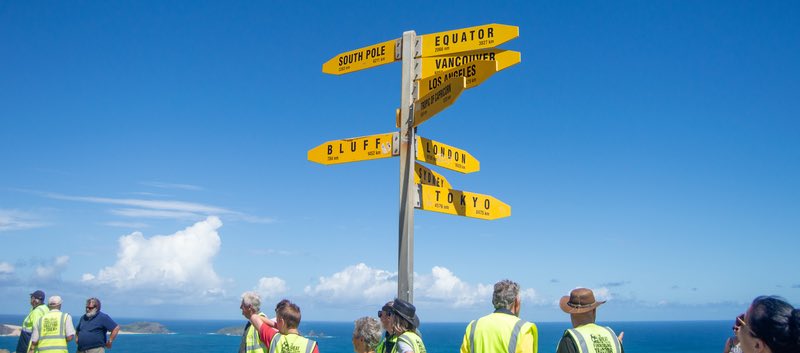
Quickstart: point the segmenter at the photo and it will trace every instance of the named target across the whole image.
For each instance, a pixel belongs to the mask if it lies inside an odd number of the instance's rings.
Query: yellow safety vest
[[[399,343],[402,342],[412,347],[414,353],[426,353],[426,349],[422,340],[421,337],[414,332],[408,331],[398,336],[397,341],[392,349],[391,353],[397,353]]]
[[[270,353],[312,353],[316,342],[296,334],[291,333],[286,335],[281,335],[280,333],[276,333],[273,338],[270,344]]]
[[[49,312],[49,308],[46,305],[42,304],[31,310],[24,320],[21,329],[29,333],[33,332],[33,327],[38,321],[42,317]]]
[[[538,331],[535,325],[510,314],[495,312],[473,321],[467,326],[461,352],[466,353],[536,353],[538,349]]]
[[[571,329],[565,331],[564,336],[570,335],[573,341],[577,346],[579,353],[622,353],[621,345],[614,331],[610,327],[601,326],[591,323]]]
[[[390,342],[394,344],[393,347],[396,345],[397,339],[397,337],[393,335],[390,335],[387,340],[386,336],[382,337],[381,341],[378,344],[376,348],[376,353],[387,353],[386,350],[386,341]]]
[[[66,313],[58,311],[50,311],[41,318],[38,323],[38,327],[39,337],[35,352],[60,353],[68,353],[66,337],[66,321],[68,317]]]
[[[249,324],[245,334],[245,353],[267,353],[266,345],[259,339],[259,333],[253,324]],[[266,315],[262,313],[259,313],[260,316],[266,317]]]

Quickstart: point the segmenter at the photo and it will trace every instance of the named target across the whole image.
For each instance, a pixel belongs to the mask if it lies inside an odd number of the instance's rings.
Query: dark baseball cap
[[[44,292],[40,290],[36,290],[36,291],[30,294],[31,297],[44,301],[45,297],[45,293]]]

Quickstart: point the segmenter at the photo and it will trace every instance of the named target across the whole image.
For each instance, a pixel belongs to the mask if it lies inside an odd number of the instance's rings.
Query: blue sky
[[[0,251],[0,313],[25,313],[29,293],[36,289],[64,296],[66,310],[80,314],[83,298],[99,296],[108,312],[118,317],[231,319],[239,317],[239,295],[248,289],[261,292],[267,309],[284,296],[299,303],[307,320],[348,320],[373,313],[396,294],[399,158],[324,167],[306,160],[306,151],[325,141],[394,131],[394,111],[400,100],[400,64],[387,65],[342,76],[323,75],[321,65],[336,54],[400,37],[407,29],[422,34],[492,23],[520,26],[520,37],[500,47],[521,52],[523,61],[462,94],[455,104],[420,127],[419,135],[467,150],[481,162],[481,172],[466,175],[435,168],[457,189],[492,195],[512,206],[512,217],[491,222],[416,210],[415,214],[415,299],[422,321],[464,321],[490,311],[490,285],[505,277],[519,282],[524,290],[523,318],[533,321],[565,321],[555,302],[577,286],[591,287],[608,302],[599,314],[605,320],[670,320],[727,319],[744,310],[755,295],[776,294],[800,304],[800,281],[793,273],[800,226],[800,4],[789,2],[692,1],[591,3],[535,2],[402,2],[381,4],[242,2],[89,2],[77,4],[5,2],[0,5]]]

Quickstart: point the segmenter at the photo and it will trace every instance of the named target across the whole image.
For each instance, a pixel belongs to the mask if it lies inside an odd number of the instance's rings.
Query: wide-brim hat
[[[420,321],[418,317],[415,312],[416,310],[414,305],[402,299],[396,298],[393,303],[391,308],[392,312],[398,315],[410,323],[416,328],[419,327]]]
[[[588,312],[593,310],[607,301],[596,301],[592,290],[585,288],[578,288],[571,291],[569,296],[562,297],[559,303],[561,310],[569,314],[578,314]]]

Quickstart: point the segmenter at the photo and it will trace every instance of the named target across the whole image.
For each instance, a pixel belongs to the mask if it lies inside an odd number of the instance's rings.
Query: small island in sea
[[[244,325],[240,326],[227,327],[217,330],[214,334],[224,335],[229,336],[241,336],[243,333],[243,329]]]
[[[137,322],[129,324],[120,325],[121,333],[150,334],[168,334],[173,332],[168,330],[165,326],[159,323],[155,322]]]

